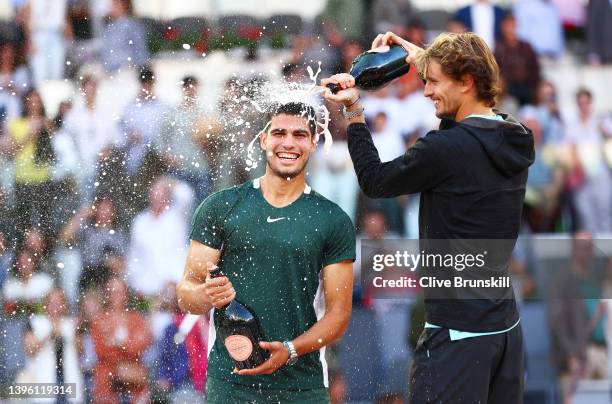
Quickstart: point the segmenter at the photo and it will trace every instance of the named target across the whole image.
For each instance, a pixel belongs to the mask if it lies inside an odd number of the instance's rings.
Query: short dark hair
[[[576,95],[576,99],[577,99],[582,96],[586,96],[589,100],[592,100],[593,98],[592,92],[588,89],[585,87],[581,87],[577,90]]]
[[[153,70],[148,66],[142,66],[139,71],[139,79],[141,84],[150,83],[155,81],[155,76]]]
[[[304,117],[308,121],[308,125],[311,133],[311,135],[315,135],[317,131],[317,124],[316,113],[314,107],[304,103],[300,102],[288,102],[290,103],[278,104],[272,106],[271,111],[270,118],[281,114]]]
[[[199,83],[198,79],[194,76],[187,76],[183,78],[182,83],[182,87],[186,88],[187,87],[193,86],[197,86]]]

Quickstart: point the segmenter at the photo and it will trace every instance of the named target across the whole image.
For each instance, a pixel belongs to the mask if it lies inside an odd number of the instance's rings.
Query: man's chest
[[[223,238],[224,250],[241,254],[257,252],[264,252],[271,256],[274,255],[287,257],[298,256],[319,256],[323,254],[328,233],[324,221],[313,212],[299,209],[276,209],[263,206],[258,206],[251,210],[239,209],[226,219],[223,225]]]

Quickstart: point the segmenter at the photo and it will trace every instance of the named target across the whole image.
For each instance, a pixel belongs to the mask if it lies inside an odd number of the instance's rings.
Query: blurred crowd
[[[0,386],[17,381],[78,383],[77,401],[138,402],[186,402],[204,393],[208,320],[200,317],[180,344],[174,341],[184,315],[179,311],[174,288],[182,273],[191,215],[199,203],[211,192],[261,176],[263,166],[247,171],[246,146],[265,125],[265,118],[242,99],[256,93],[267,80],[261,75],[228,79],[214,109],[201,104],[200,78],[189,74],[181,80],[182,99],[177,105],[156,96],[156,77],[147,43],[147,22],[135,16],[130,0],[14,0],[15,20],[0,24],[0,303]],[[493,48],[501,70],[503,94],[497,108],[514,115],[534,132],[537,159],[530,169],[524,208],[524,234],[577,233],[603,237],[612,234],[612,110],[601,113],[589,88],[576,88],[573,105],[560,105],[556,85],[547,79],[543,65],[569,52],[568,43],[579,43],[577,56],[587,65],[612,64],[612,4],[607,0],[591,0],[586,6],[571,0],[517,0],[509,10],[482,0],[449,14],[443,29],[454,32],[475,31]],[[309,82],[306,66],[321,61],[322,76],[349,70],[352,59],[369,47],[370,32],[391,30],[423,47],[436,33],[407,0],[349,1],[330,0],[324,14],[311,27],[291,37],[289,62],[282,66],[281,75],[286,83]],[[320,148],[310,163],[306,180],[317,191],[340,205],[353,219],[362,238],[418,237],[418,196],[376,201],[361,195],[346,146],[346,123],[336,106],[329,106],[334,144],[327,155]],[[432,103],[422,96],[423,83],[413,71],[378,92],[363,95],[366,117],[382,161],[392,160],[438,124]],[[139,91],[119,117],[105,112],[114,99],[100,99],[98,88],[100,81],[118,71],[131,71],[138,79]],[[48,114],[38,88],[48,80],[71,80],[79,90],[76,98],[63,101],[54,117]],[[332,358],[332,402],[342,401],[347,393],[341,363]],[[516,273],[523,277],[517,292],[520,296],[531,294],[532,283],[517,255]],[[370,301],[356,286],[355,307],[387,313]],[[584,368],[581,356],[566,354],[561,370]],[[602,313],[601,309],[579,318],[582,323]]]

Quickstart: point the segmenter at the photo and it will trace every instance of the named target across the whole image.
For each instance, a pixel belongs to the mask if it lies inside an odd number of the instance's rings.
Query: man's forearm
[[[355,172],[358,178],[359,184],[364,194],[370,197],[380,197],[380,192],[376,189],[379,182],[374,178],[379,166],[382,164],[377,150],[374,144],[368,128],[364,123],[358,122],[351,122],[347,130],[349,152],[352,160]]]
[[[351,308],[345,311],[328,312],[317,322],[312,327],[292,341],[299,356],[301,356],[317,350],[332,343],[341,337],[347,329],[350,319]]]

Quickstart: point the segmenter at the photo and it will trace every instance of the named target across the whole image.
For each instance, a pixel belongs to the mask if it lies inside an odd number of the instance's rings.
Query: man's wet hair
[[[315,108],[307,104],[299,102],[290,102],[288,103],[280,104],[276,104],[271,107],[270,119],[275,116],[283,114],[288,115],[305,117],[307,120],[311,135],[315,135],[317,131],[317,124],[316,113]]]

